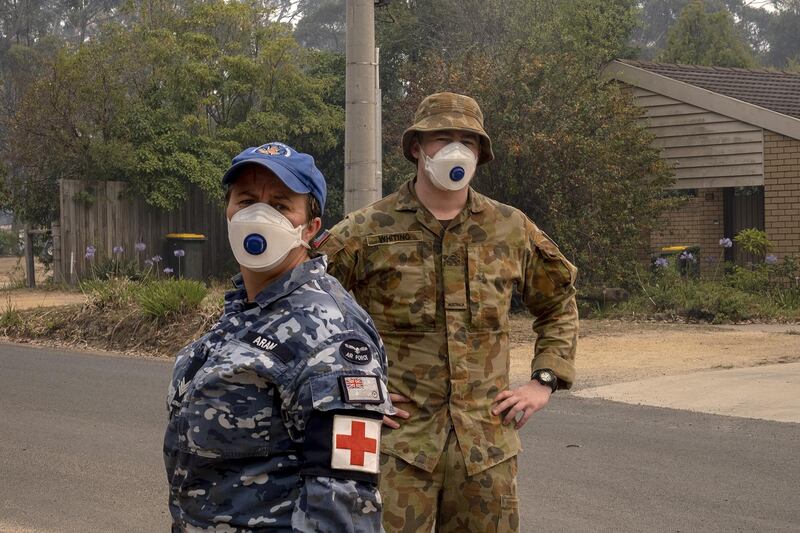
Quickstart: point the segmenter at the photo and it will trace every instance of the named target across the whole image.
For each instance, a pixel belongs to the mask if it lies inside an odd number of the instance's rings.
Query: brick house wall
[[[701,274],[707,274],[711,272],[720,258],[721,249],[718,241],[724,236],[723,201],[723,190],[719,188],[697,189],[697,196],[689,198],[683,206],[676,210],[664,214],[659,220],[658,229],[652,232],[650,240],[652,254],[657,255],[663,247],[677,245],[697,245],[701,248],[699,260]]]
[[[800,257],[800,140],[794,139],[764,130],[764,186],[765,208],[765,228],[768,236],[774,245],[772,252],[779,258],[789,255]]]

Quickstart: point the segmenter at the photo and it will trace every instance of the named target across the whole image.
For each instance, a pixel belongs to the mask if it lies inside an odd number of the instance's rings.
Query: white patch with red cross
[[[374,474],[379,473],[379,459],[381,424],[381,420],[336,414],[333,420],[333,434],[331,467],[337,469],[359,471]]]

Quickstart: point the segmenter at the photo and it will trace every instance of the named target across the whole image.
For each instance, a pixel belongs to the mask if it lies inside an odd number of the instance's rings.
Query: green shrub
[[[770,272],[767,265],[759,265],[753,269],[749,269],[738,266],[734,266],[731,273],[725,279],[725,283],[735,289],[753,294],[762,293],[770,289]]]
[[[748,228],[740,231],[733,239],[747,252],[751,254],[763,257],[772,247],[772,243],[768,239],[766,232],[753,228]]]
[[[185,279],[175,280],[171,279],[151,282],[141,287],[137,293],[136,298],[145,315],[158,320],[162,320],[177,314],[189,312],[198,308],[208,293],[206,286],[201,282]]]
[[[700,320],[714,323],[733,322],[749,319],[758,315],[758,306],[753,296],[741,291],[721,284],[710,282],[688,283],[681,292],[681,300],[678,314],[694,320]]]
[[[662,267],[647,275],[637,278],[641,281],[638,291],[634,291],[629,301],[605,312],[607,316],[635,317],[640,316],[682,317],[691,320],[717,323],[734,322],[759,318],[780,318],[794,315],[793,311],[780,310],[775,306],[769,293],[765,291],[750,293],[734,285],[730,279],[720,282],[681,277],[676,268]],[[750,279],[751,271],[745,271],[740,278],[739,285],[756,286],[764,281],[760,278]],[[787,299],[786,303],[791,305],[793,301]]]
[[[20,245],[18,236],[14,233],[9,231],[0,231],[0,256],[19,256],[22,252]]]

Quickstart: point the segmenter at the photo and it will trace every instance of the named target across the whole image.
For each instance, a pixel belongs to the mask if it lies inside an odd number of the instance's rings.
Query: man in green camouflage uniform
[[[381,461],[384,526],[388,532],[429,532],[434,524],[438,532],[518,532],[518,507],[515,479],[520,442],[517,432],[534,412],[546,405],[553,390],[572,387],[578,323],[574,284],[576,271],[546,234],[518,210],[485,197],[469,187],[449,191],[434,185],[435,173],[427,165],[443,147],[460,143],[472,152],[479,165],[493,160],[490,140],[483,127],[483,114],[472,97],[440,92],[425,99],[418,108],[414,124],[403,136],[404,155],[417,165],[416,175],[387,197],[354,213],[317,239],[318,247],[330,257],[329,269],[371,314],[382,336],[388,354],[390,395],[398,410],[394,418],[385,417]],[[515,288],[534,317],[533,328],[537,334],[530,382],[511,390],[509,380],[509,309]]]

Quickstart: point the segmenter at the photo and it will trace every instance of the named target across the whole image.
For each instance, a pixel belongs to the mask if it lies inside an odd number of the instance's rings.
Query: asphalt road
[[[800,531],[800,425],[700,414],[559,395],[521,431],[525,450],[520,457],[519,490],[523,531],[552,532],[673,532]],[[166,489],[160,450],[165,418],[163,403],[171,366],[170,362],[81,354],[0,344],[0,532],[146,532],[167,531]]]

